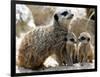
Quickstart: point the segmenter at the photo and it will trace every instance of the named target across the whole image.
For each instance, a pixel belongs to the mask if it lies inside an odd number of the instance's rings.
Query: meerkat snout
[[[64,12],[60,14],[63,16],[67,16],[67,19],[70,19],[75,15],[70,13],[72,12],[64,11]]]
[[[60,11],[54,14],[54,19],[57,23],[58,21],[58,24],[62,26],[62,28],[69,30],[67,29],[69,29],[69,25],[71,22],[74,16],[74,14],[69,10],[66,10],[62,11],[64,12]]]
[[[68,20],[69,18],[69,20],[73,18],[74,14],[73,14],[69,11],[68,10],[60,13],[55,14],[54,17],[57,22],[59,18],[60,20],[61,18],[59,17],[61,17]]]
[[[74,14],[71,14],[66,18],[69,19],[73,18]]]
[[[86,40],[87,40],[88,43],[90,40],[90,38],[82,37],[79,39],[78,39],[80,42]]]

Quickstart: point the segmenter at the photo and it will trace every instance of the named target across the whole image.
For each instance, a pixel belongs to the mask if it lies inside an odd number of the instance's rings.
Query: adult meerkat
[[[94,55],[94,53],[93,55],[94,51],[93,47],[91,43],[91,37],[89,33],[87,32],[84,32],[80,33],[80,35],[78,39],[79,41],[78,49],[79,51],[79,62],[82,63],[82,66],[84,62],[92,63]]]
[[[60,50],[61,48],[64,44],[65,40],[64,40],[68,32],[68,27],[73,17],[73,15],[70,11],[64,10],[65,11],[61,11],[54,14],[54,18],[53,23],[52,25],[44,26],[37,27],[31,31],[26,34],[21,43],[19,50],[18,58],[17,63],[18,66],[21,67],[33,69],[39,69],[42,65],[43,67],[43,63],[46,58],[52,54],[56,54],[59,61],[59,64],[62,64],[61,61],[62,58],[61,57]]]
[[[74,65],[72,64],[77,62],[77,54],[76,47],[77,39],[76,35],[72,32],[68,32],[67,37],[66,35],[65,41],[66,41],[63,49],[62,50],[62,54],[63,62],[66,66],[66,64],[69,65]]]

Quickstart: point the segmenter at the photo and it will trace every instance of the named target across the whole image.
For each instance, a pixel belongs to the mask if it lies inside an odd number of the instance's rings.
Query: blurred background
[[[40,26],[44,25],[45,26],[51,23],[51,22],[53,18],[53,16],[55,13],[56,12],[63,9],[67,9],[71,10],[74,15],[74,17],[70,25],[71,25],[70,28],[70,30],[74,32],[76,34],[77,38],[81,32],[86,31],[90,33],[92,37],[92,39],[93,41],[94,40],[95,30],[95,9],[93,8],[83,8],[67,7],[61,7],[47,6],[31,5],[16,4],[16,34],[17,38],[21,37],[21,35],[22,35],[28,31],[36,27],[36,26]],[[92,41],[93,45],[95,43]]]

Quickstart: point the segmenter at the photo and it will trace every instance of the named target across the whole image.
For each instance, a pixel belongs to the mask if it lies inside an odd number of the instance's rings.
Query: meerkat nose
[[[77,41],[76,41],[73,43],[77,43]]]
[[[67,19],[69,19],[73,18],[74,14],[70,14]]]
[[[82,41],[80,40],[82,39],[78,39],[78,42]]]
[[[71,14],[71,17],[75,16],[73,15],[75,14]]]

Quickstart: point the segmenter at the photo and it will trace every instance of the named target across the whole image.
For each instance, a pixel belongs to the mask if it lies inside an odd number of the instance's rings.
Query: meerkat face
[[[64,10],[59,12],[54,15],[54,19],[62,26],[63,26],[63,27],[68,29],[70,22],[72,19],[74,15],[75,14],[72,14],[70,10]]]
[[[73,44],[77,43],[77,38],[73,32],[68,32],[67,37],[65,39],[66,43],[69,44]]]
[[[86,43],[90,42],[91,38],[90,34],[86,32],[81,32],[83,33],[80,33],[79,39],[78,37],[79,42],[86,44]]]

